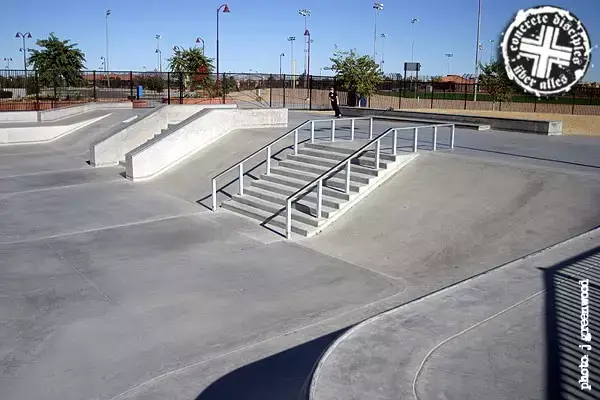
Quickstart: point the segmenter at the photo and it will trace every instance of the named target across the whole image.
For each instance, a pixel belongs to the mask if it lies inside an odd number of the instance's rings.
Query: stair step
[[[303,171],[317,174],[317,176],[327,172],[330,168],[314,165],[308,164],[301,162],[290,160],[286,160],[279,162],[279,166],[282,166],[291,169],[299,171]],[[351,174],[350,179],[352,181],[367,184],[369,183],[371,179],[379,174],[377,170],[372,169],[368,175],[362,172],[355,172]],[[338,174],[345,174],[342,169]]]
[[[265,225],[268,226],[280,228],[285,232],[286,224],[286,220],[284,215],[278,215],[273,218],[273,214],[251,206],[241,203],[228,200],[222,204],[223,208],[259,221]],[[304,236],[308,236],[311,231],[315,229],[314,227],[292,219],[291,228],[292,232]]]
[[[268,189],[261,188],[254,185],[245,189],[244,194],[248,194],[280,205],[281,206],[286,206],[288,195],[281,194]],[[302,211],[315,207],[317,200],[316,193],[310,193],[293,202],[298,210]],[[343,200],[331,198],[327,196],[322,196],[322,204],[324,207],[328,207],[332,209],[339,209],[343,206],[344,202]],[[316,208],[315,212],[310,214],[316,214]]]
[[[323,166],[328,168],[332,168],[341,162],[339,160],[335,160],[303,154],[294,155],[292,154],[287,157],[288,159],[315,165]],[[374,159],[355,158],[351,160],[351,171],[368,174],[372,174],[368,171],[373,171],[373,167],[375,163]],[[383,169],[387,168],[388,163],[380,160],[379,167]]]
[[[252,181],[251,185],[267,190],[287,196],[291,195],[306,184],[308,182],[293,179],[291,178],[283,178],[278,176],[268,175],[270,176],[261,175],[260,179]],[[323,194],[324,198],[329,197],[337,199],[340,201],[347,201],[351,200],[352,192],[348,194],[340,190],[323,187]],[[284,184],[280,181],[286,182]]]
[[[285,206],[278,204],[249,195],[234,195],[233,200],[271,213],[272,215],[279,214],[285,216]],[[320,221],[316,217],[316,207],[311,209],[309,208],[301,210],[296,209],[292,209],[292,220],[299,221],[312,226],[317,227]],[[322,212],[323,210],[322,218],[328,218],[338,211],[328,207],[323,207]]]
[[[299,148],[299,154],[306,154],[315,157],[319,157],[329,159],[338,160],[340,161],[346,158],[350,153],[341,153],[318,149],[303,146]],[[395,162],[397,157],[390,154],[384,153],[380,153],[380,160],[385,161],[390,161]],[[361,159],[366,158],[364,159],[374,160],[374,151],[367,151],[360,156]]]
[[[271,169],[271,176],[277,175],[285,178],[292,178],[303,181],[307,184],[317,178],[321,174],[318,174],[279,166]],[[340,178],[332,177],[325,180],[324,185],[325,186],[341,189],[345,189],[345,180]],[[358,192],[367,184],[362,182],[358,182],[351,180],[351,191]]]

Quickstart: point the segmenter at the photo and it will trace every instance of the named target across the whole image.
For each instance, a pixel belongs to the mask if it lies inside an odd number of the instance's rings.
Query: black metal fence
[[[242,107],[285,107],[295,109],[329,109],[328,91],[330,87],[337,87],[341,105],[366,105],[377,108],[484,110],[563,113],[568,114],[600,115],[600,88],[577,86],[566,95],[540,99],[525,93],[516,93],[509,102],[498,101],[484,85],[479,85],[475,96],[475,84],[428,81],[414,81],[399,79],[385,79],[368,99],[361,99],[340,89],[334,77],[312,76],[308,79],[304,75],[246,73],[224,73],[219,75],[204,73],[150,72],[128,71],[85,71],[70,77],[32,71],[14,70],[1,70],[0,75],[0,111],[21,111],[42,110],[93,101],[132,101],[135,107],[154,107],[160,104],[212,104],[235,103]]]

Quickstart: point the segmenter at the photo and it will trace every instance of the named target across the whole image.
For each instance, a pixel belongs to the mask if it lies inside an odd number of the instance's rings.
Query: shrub
[[[12,98],[13,94],[13,92],[9,91],[0,91],[0,99],[8,99]]]

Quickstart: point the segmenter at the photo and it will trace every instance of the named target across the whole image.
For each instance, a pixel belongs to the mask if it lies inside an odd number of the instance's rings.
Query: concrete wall
[[[90,164],[97,167],[116,165],[125,158],[126,153],[144,143],[168,127],[168,117],[167,106],[160,106],[141,118],[135,120],[124,127],[118,126],[112,134],[99,142],[92,143],[90,147]]]
[[[469,123],[490,125],[492,129],[508,130],[546,135],[562,135],[562,121],[545,121],[490,117],[454,114],[447,114],[424,112],[391,110],[367,108],[339,107],[345,116],[362,116],[379,115],[383,114],[401,118],[412,118],[436,121]]]
[[[200,104],[196,105],[188,105],[185,104],[181,105],[168,105],[168,114],[169,124],[176,124],[180,123],[194,114],[203,110],[204,109],[233,109],[237,108],[237,104],[225,104],[209,105],[211,104],[204,105]]]
[[[25,144],[50,142],[70,133],[96,122],[112,114],[108,113],[106,115],[73,124],[67,125],[38,126],[36,127],[14,127],[0,128],[0,144]]]
[[[210,144],[236,129],[287,126],[288,120],[288,109],[248,109],[224,110],[214,109],[207,110],[187,120],[174,131],[166,132],[132,151],[126,155],[126,174],[129,179],[137,181],[150,179],[169,169]]]
[[[31,122],[38,122],[38,113],[35,111],[18,111],[14,112],[0,112],[0,123],[10,123]]]
[[[38,112],[38,122],[47,122],[54,121],[83,113],[101,109],[132,109],[132,102],[91,102],[85,104],[66,107],[43,111]]]

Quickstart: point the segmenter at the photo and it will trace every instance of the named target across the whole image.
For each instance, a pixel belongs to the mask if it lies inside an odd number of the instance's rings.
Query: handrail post
[[[376,142],[375,161],[375,169],[378,170],[379,168],[380,155],[381,139],[378,139]]]
[[[355,131],[355,120],[353,117],[351,120],[351,141],[354,141]]]
[[[322,184],[323,180],[321,178],[318,182],[317,189],[317,199],[316,212],[316,216],[319,220],[320,219],[322,214]]]
[[[292,200],[290,199],[291,200],[287,200],[286,209],[286,238],[289,239],[291,238],[291,214]]]
[[[346,174],[345,189],[345,193],[349,194],[350,192],[350,182],[351,164],[351,160],[349,160],[347,161],[346,170]]]
[[[240,196],[243,195],[243,163],[240,163],[239,166],[239,194]]]
[[[369,121],[369,140],[372,140],[373,138],[373,118],[371,117]]]
[[[418,134],[418,127],[416,127],[414,128],[413,137],[413,152],[417,152]]]
[[[435,126],[433,128],[432,143],[433,141],[433,151],[436,151],[437,145],[437,136],[438,128],[439,127]]]
[[[294,132],[294,155],[297,155],[298,153],[298,130],[297,128]]]
[[[315,120],[311,121],[311,144],[315,143],[314,142],[315,134]]]
[[[451,126],[451,127],[450,148],[452,149],[454,148],[455,138],[455,126],[453,123]]]
[[[396,156],[397,154],[397,129],[394,129],[393,132],[393,148],[392,155]]]
[[[336,123],[335,119],[333,119],[331,125],[331,141],[334,142],[335,140],[335,131]]]
[[[215,212],[217,208],[217,201],[216,197],[217,191],[216,183],[216,179],[213,178],[212,181],[212,211]]]
[[[266,167],[266,175],[270,175],[271,169],[271,146],[268,146],[267,148]]]

